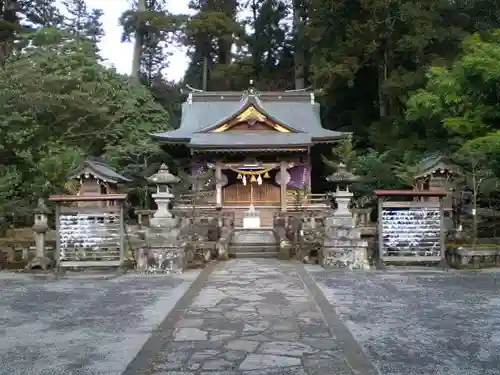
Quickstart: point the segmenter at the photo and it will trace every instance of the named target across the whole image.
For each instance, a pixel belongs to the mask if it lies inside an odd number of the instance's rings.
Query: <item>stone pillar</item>
[[[285,161],[281,161],[280,166],[280,179],[281,177],[280,184],[280,195],[281,211],[284,212],[287,210],[286,193],[287,184],[286,177],[287,166]]]
[[[222,207],[222,188],[221,181],[222,177],[221,164],[220,162],[217,162],[215,166],[215,170],[216,190],[216,205],[217,209]]]
[[[35,242],[35,258],[27,264],[27,268],[31,269],[37,266],[45,270],[53,263],[49,258],[45,256],[45,245],[46,233],[49,229],[48,222],[48,216],[51,211],[47,207],[44,202],[44,201],[41,197],[38,202],[38,206],[34,211],[34,224],[32,228],[34,232]]]

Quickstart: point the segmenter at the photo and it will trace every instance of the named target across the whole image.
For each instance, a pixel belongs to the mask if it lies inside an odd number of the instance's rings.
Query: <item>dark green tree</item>
[[[21,56],[9,60],[0,74],[0,130],[3,136],[0,142],[0,186],[6,189],[0,195],[8,198],[0,203],[21,201],[24,207],[29,207],[32,199],[62,190],[67,174],[87,155],[104,155],[116,165],[120,166],[120,159],[144,152],[144,144],[150,140],[150,133],[168,128],[168,114],[162,107],[156,104],[146,88],[117,73],[100,65],[91,42],[77,40],[51,29],[44,29],[29,35],[30,44]]]
[[[94,45],[97,45],[101,40],[104,34],[103,24],[101,20],[103,13],[101,9],[88,9],[85,0],[64,0],[63,4],[65,8],[65,12],[64,29],[66,30],[77,39],[85,39],[89,41]]]

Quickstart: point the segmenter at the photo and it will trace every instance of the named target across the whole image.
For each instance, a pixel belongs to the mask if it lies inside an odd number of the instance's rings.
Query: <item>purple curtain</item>
[[[199,175],[207,170],[207,166],[206,163],[200,162],[192,162],[191,164],[190,173],[191,171],[191,176],[199,176]]]
[[[288,184],[289,187],[301,189],[308,187],[311,169],[309,165],[303,165],[299,166],[295,166],[287,170],[290,175],[290,180]]]

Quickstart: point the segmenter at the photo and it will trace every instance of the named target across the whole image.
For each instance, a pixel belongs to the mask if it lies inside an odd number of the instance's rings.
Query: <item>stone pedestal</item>
[[[368,254],[368,242],[361,239],[361,228],[356,228],[353,216],[348,207],[352,194],[348,191],[337,191],[335,196],[338,208],[331,217],[325,218],[325,237],[319,263],[325,268],[369,269]]]
[[[259,229],[261,225],[260,224],[260,219],[259,212],[255,210],[254,206],[250,206],[249,210],[245,212],[245,216],[243,218],[243,228],[246,229]]]
[[[154,214],[150,221],[150,226],[153,227],[171,228],[176,226],[177,220],[173,216],[169,209],[169,205],[173,198],[173,194],[166,192],[159,192],[161,193],[152,194],[152,197],[157,205],[157,210]]]
[[[145,246],[137,251],[136,257],[137,263],[137,269],[142,272],[155,273],[163,273],[182,272],[185,265],[185,249],[180,239],[179,220],[173,216],[168,207],[173,196],[170,192],[160,192],[152,195],[158,208],[150,222],[150,227],[141,234],[145,241]]]
[[[186,261],[185,252],[185,245],[181,242],[180,229],[175,225],[173,226],[158,226],[149,228],[145,233],[145,247],[138,249],[136,256],[137,264],[137,269],[142,272],[155,273],[171,273],[182,272],[185,266]],[[172,223],[175,218],[170,218]]]

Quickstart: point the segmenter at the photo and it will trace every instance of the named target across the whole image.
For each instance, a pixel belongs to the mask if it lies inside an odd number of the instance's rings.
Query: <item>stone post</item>
[[[49,258],[45,256],[45,245],[46,233],[49,229],[48,222],[48,216],[51,212],[45,204],[43,199],[41,197],[38,201],[38,205],[34,211],[34,224],[32,228],[34,232],[35,240],[35,246],[36,250],[35,258],[30,261],[27,265],[27,269],[31,269],[37,266],[45,270],[53,263]]]
[[[216,207],[220,209],[221,207],[222,209],[222,186],[221,182],[222,178],[222,174],[221,163],[217,162],[215,166],[215,170],[216,188]]]
[[[287,190],[287,183],[286,178],[287,168],[286,161],[281,161],[280,164],[280,195],[281,211],[284,212],[287,210],[287,201],[286,203],[287,198],[286,194]]]

